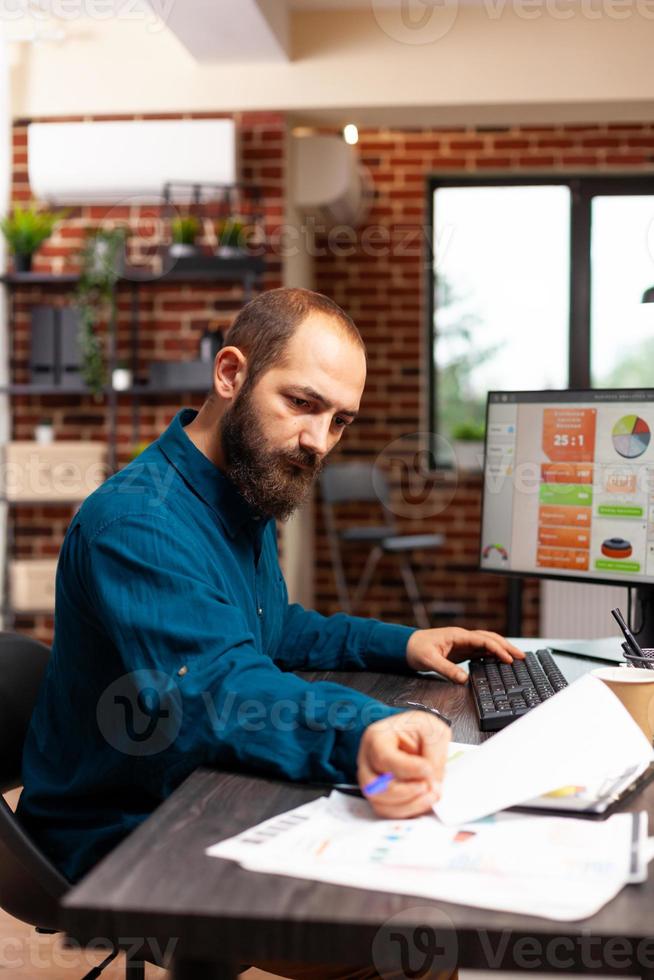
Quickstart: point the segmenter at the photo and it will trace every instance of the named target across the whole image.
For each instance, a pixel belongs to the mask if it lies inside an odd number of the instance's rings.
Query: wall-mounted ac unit
[[[155,203],[161,201],[162,187],[168,181],[230,184],[237,181],[237,151],[235,123],[230,119],[211,120],[130,121],[122,122],[32,123],[28,128],[28,169],[31,188],[36,198],[55,204],[114,203]]]
[[[373,193],[367,171],[360,163],[355,148],[345,143],[339,135],[306,135],[292,138],[294,203],[304,213],[313,217],[328,230],[338,225],[355,227],[363,222],[369,210]]]

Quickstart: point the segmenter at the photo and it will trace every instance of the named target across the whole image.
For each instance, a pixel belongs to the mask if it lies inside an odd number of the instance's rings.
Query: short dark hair
[[[227,332],[224,344],[236,347],[246,355],[248,360],[247,387],[251,387],[260,375],[274,364],[282,360],[287,346],[297,327],[313,312],[320,312],[331,317],[340,329],[365,352],[365,346],[358,330],[352,319],[335,302],[325,295],[304,288],[276,288],[262,293],[243,307]]]

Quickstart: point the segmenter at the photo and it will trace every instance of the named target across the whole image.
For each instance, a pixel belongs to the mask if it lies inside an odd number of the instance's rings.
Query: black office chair
[[[399,534],[390,511],[390,488],[382,472],[367,462],[344,462],[330,465],[323,470],[320,477],[322,507],[339,601],[344,611],[354,615],[372,580],[377,565],[383,555],[395,555],[398,561],[403,582],[417,626],[427,629],[431,624],[431,616],[451,616],[460,614],[463,610],[462,604],[436,601],[425,603],[421,596],[410,556],[414,551],[440,549],[446,539],[441,533],[411,534]],[[339,529],[335,511],[338,506],[351,503],[371,503],[380,506],[383,524],[355,526]],[[351,596],[344,568],[342,546],[349,544],[371,544],[360,579]]]
[[[58,905],[71,886],[27,835],[4,798],[0,795],[0,907],[10,915],[37,928],[38,932],[53,933],[59,931]],[[0,794],[20,785],[23,746],[37,694],[50,652],[46,646],[32,638],[8,632],[0,633]],[[131,980],[144,980],[144,963],[131,960],[127,963],[126,976]],[[120,952],[115,946],[105,960],[82,979],[94,980]]]

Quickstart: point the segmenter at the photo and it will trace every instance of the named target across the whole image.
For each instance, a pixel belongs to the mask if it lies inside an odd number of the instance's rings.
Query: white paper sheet
[[[458,828],[446,827],[433,815],[402,821],[380,820],[374,816],[367,802],[333,792],[329,799],[323,798],[277,817],[207,850],[209,855],[237,861],[248,870],[304,878],[391,893],[408,894],[476,906],[566,920],[582,919],[595,913],[629,881],[642,878],[643,858],[633,868],[633,820],[631,814],[619,814],[604,822],[591,824],[577,819],[504,814]],[[643,815],[640,830],[644,835],[647,823]]]
[[[653,750],[641,730],[609,688],[594,676],[585,675],[459,759],[446,770],[441,800],[434,807],[443,824],[456,825],[475,820],[575,782],[589,784],[632,766],[645,765],[654,757]]]

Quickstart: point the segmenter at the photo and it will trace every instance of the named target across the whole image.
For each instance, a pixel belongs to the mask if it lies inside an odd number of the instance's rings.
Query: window
[[[460,423],[482,425],[488,389],[553,389],[571,387],[654,386],[654,303],[642,303],[643,293],[654,284],[654,179],[638,177],[553,179],[432,180],[429,189],[433,235],[433,269],[429,289],[429,338],[432,355],[429,390],[430,430],[452,440]]]

